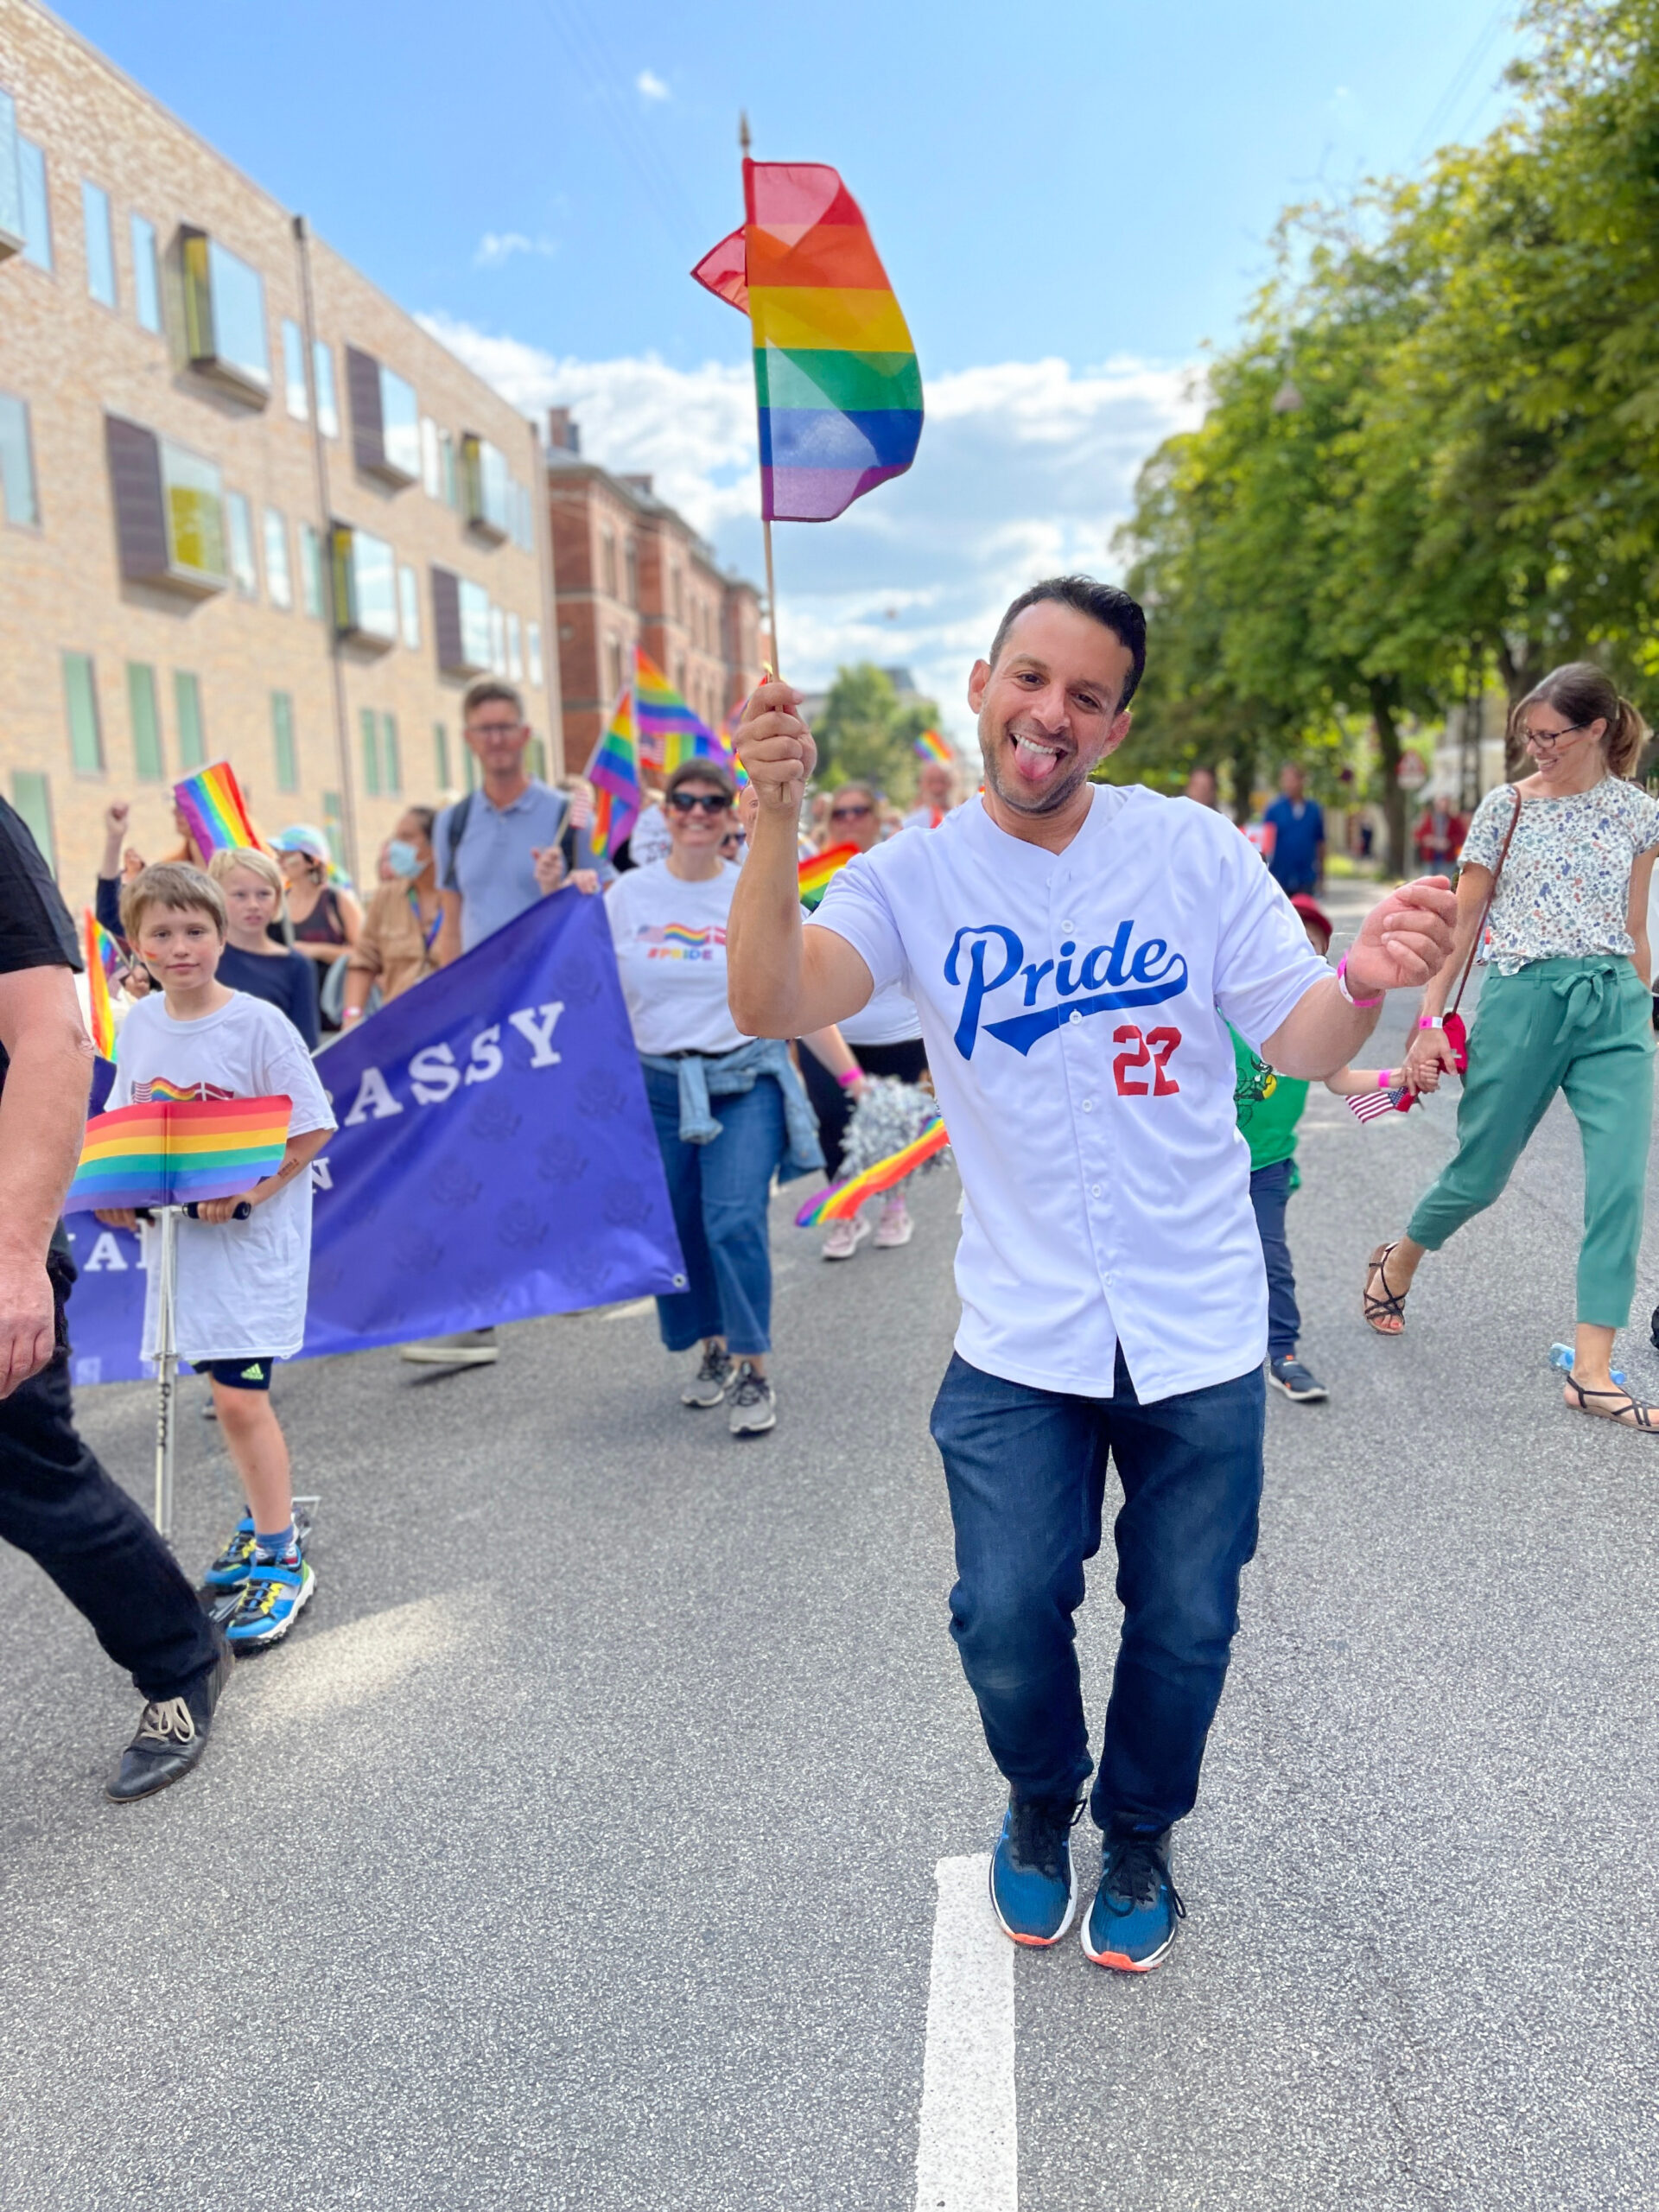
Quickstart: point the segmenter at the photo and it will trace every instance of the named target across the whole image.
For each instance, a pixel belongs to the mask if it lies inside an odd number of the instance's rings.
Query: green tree
[[[869,662],[840,668],[815,731],[819,750],[819,785],[853,779],[869,782],[899,804],[913,796],[917,760],[913,749],[915,738],[938,721],[938,707],[927,700],[902,704],[887,674]]]

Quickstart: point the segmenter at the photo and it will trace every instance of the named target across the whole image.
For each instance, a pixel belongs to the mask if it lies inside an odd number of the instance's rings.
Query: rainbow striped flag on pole
[[[241,1194],[274,1172],[284,1157],[292,1103],[285,1095],[225,1101],[201,1101],[161,1097],[94,1116],[87,1122],[79,1165],[64,1203],[65,1212],[106,1208],[154,1207],[194,1203]]]
[[[258,848],[261,842],[251,823],[234,772],[228,762],[219,761],[174,785],[175,801],[205,861],[219,849]]]
[[[710,251],[692,272],[698,282],[751,318],[760,429],[763,519],[829,520],[839,516],[858,497],[911,467],[924,422],[921,380],[912,337],[861,212],[835,168],[817,164],[753,162],[743,161],[747,223]]]
[[[639,757],[644,765],[669,772],[689,759],[721,759],[720,741],[649,656],[636,645],[634,655],[634,715]]]
[[[107,1061],[114,1058],[116,1033],[111,988],[123,957],[117,939],[98,921],[92,909],[86,908],[83,918],[83,946],[88,990],[91,1038],[98,1055]]]
[[[629,836],[645,800],[639,774],[632,687],[625,687],[584,772],[594,792],[594,819],[590,839],[594,853],[601,859],[612,855]]]

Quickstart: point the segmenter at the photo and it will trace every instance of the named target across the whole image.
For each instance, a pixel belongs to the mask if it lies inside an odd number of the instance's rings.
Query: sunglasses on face
[[[724,794],[718,792],[695,793],[682,790],[677,790],[670,795],[669,805],[683,817],[699,809],[712,817],[729,809],[732,801]]]
[[[854,804],[849,806],[835,807],[830,810],[830,820],[836,822],[860,819],[868,817],[874,810],[868,804]]]

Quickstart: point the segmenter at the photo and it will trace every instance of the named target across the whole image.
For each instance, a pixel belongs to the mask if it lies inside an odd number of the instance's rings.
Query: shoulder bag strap
[[[1447,1017],[1457,1013],[1481,945],[1503,871],[1523,804],[1518,788],[1515,788],[1513,812],[1501,847],[1491,883],[1454,998],[1447,1012]]]
[[[459,892],[458,870],[459,853],[467,824],[474,794],[469,791],[457,802],[449,818],[448,833],[448,850],[441,888],[446,891]]]

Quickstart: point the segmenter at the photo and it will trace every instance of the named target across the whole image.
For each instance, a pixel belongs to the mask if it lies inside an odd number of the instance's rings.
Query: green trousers
[[[1488,972],[1468,1042],[1468,1067],[1458,1113],[1458,1151],[1417,1205],[1406,1233],[1427,1249],[1438,1249],[1468,1218],[1494,1203],[1558,1089],[1580,1123],[1585,1168],[1584,1234],[1577,1271],[1577,1319],[1580,1324],[1622,1328],[1630,1318],[1643,1217],[1653,1096],[1652,999],[1628,957],[1599,957],[1537,960],[1511,977]]]

